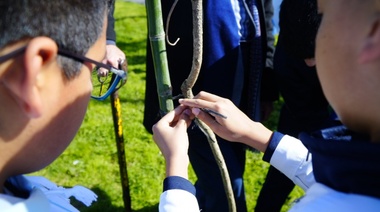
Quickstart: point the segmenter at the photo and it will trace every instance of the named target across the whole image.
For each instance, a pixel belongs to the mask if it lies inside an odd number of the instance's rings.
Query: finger
[[[118,62],[120,59],[120,57],[118,56],[109,56],[108,54],[107,59],[106,58],[104,63],[103,61],[103,63],[111,65],[113,67],[117,68],[119,64]]]
[[[183,105],[180,105],[173,110],[166,114],[161,120],[167,124],[171,125],[175,125],[179,118],[179,117],[182,113],[187,107]]]
[[[175,113],[175,115],[179,117],[188,107],[184,105],[180,105],[178,106],[174,109]]]
[[[162,117],[158,123],[157,124],[165,123],[164,124],[166,125],[171,123],[175,120],[176,114],[176,110],[173,110],[171,111]]]
[[[219,125],[220,125],[215,118],[208,114],[209,113],[204,112],[197,108],[192,108],[192,112],[198,119],[202,121],[211,128],[214,129]]]
[[[125,71],[128,72],[128,63],[126,59],[119,61],[120,65],[121,66],[117,68],[120,68]]]
[[[155,124],[152,127],[153,136],[154,140],[158,139],[154,136],[161,130],[158,129],[164,129],[168,127],[171,127],[172,123],[176,116],[176,111],[174,110],[172,110],[164,116]]]
[[[214,109],[215,105],[215,103],[207,100],[199,99],[179,99],[179,103],[185,105],[189,107],[204,108]]]
[[[105,61],[114,67],[118,67],[119,63],[119,61],[127,59],[126,58],[125,53],[118,48],[117,46],[113,45],[107,45],[106,48],[106,55],[107,61]]]
[[[97,71],[98,76],[105,77],[108,75],[108,70],[103,68],[99,68]]]
[[[203,91],[199,92],[194,98],[195,99],[201,99],[206,100],[212,102],[216,102],[224,98],[221,97],[216,95]]]
[[[120,55],[109,53],[108,52],[106,57],[102,62],[102,63],[111,65],[112,66],[116,68],[118,67],[120,61],[124,61],[125,60],[125,56],[121,55]]]
[[[190,125],[192,120],[191,119],[191,111],[188,109],[184,110],[181,114],[176,127],[184,127],[186,130]]]

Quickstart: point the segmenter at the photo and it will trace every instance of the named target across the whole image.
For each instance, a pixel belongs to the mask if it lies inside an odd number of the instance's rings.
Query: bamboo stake
[[[159,100],[160,110],[163,115],[170,111],[174,109],[172,97],[172,88],[170,80],[170,76],[167,62],[167,58],[165,40],[165,33],[163,29],[163,24],[162,15],[161,4],[160,0],[147,0],[145,3],[147,12],[148,26],[149,36],[151,47],[152,53],[156,79],[157,89]]]

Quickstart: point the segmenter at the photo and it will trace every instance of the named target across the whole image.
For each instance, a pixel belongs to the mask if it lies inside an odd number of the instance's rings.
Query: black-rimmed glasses
[[[93,63],[95,66],[91,73],[91,78],[93,86],[93,91],[92,89],[91,97],[97,100],[104,100],[110,95],[117,90],[126,83],[127,79],[127,65],[126,61],[119,61],[119,65],[118,69],[113,67],[110,65],[101,63],[86,57],[80,55],[74,54],[65,50],[59,49],[57,54],[67,57],[71,58],[80,62],[86,62]]]
[[[127,79],[127,65],[126,61],[119,61],[119,65],[118,69],[113,67],[110,65],[101,63],[86,57],[72,53],[63,49],[59,49],[58,54],[75,60],[82,63],[87,62],[94,64],[95,66],[94,70],[92,70],[91,74],[91,78],[93,86],[93,91],[92,89],[91,97],[97,100],[103,100],[105,99],[114,92],[126,83]],[[4,62],[14,57],[19,54],[24,52],[27,46],[24,46],[9,53],[0,57],[0,63]]]

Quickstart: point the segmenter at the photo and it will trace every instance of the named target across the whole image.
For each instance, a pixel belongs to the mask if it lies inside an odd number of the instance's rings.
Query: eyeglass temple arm
[[[81,55],[78,55],[74,53],[72,53],[63,49],[59,49],[58,52],[60,54],[64,56],[72,58],[80,62],[85,62],[85,61],[93,63],[97,66],[100,67],[108,69],[115,74],[120,77],[124,80],[126,80],[127,76],[127,74],[125,71],[117,69],[109,65],[101,63],[86,57]]]
[[[14,50],[14,51],[2,56],[0,56],[0,63],[4,62],[23,52],[24,52],[27,46],[23,46],[25,47],[22,47],[18,49]]]

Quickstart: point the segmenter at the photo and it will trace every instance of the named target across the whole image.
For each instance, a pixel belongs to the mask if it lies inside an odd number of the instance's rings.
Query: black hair
[[[57,43],[58,47],[80,55],[85,55],[89,49],[98,39],[101,35],[108,1],[104,0],[1,0],[0,5],[0,49],[8,45],[23,39],[29,39],[40,36],[44,36],[49,37]],[[82,64],[71,59],[60,56],[57,59],[67,78],[71,78],[77,75]]]
[[[317,4],[317,0],[283,0],[280,11],[280,38],[282,41],[286,52],[287,52],[295,57],[305,59],[310,58],[314,58],[315,48],[315,42],[316,36],[322,17],[318,12]]]

